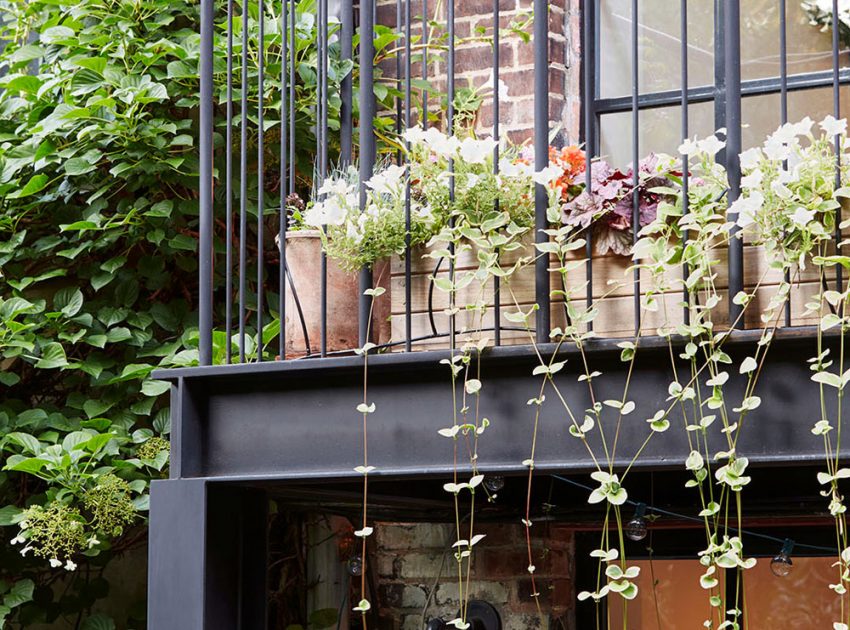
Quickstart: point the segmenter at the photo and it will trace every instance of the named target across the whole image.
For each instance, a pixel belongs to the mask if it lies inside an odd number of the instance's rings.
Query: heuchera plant
[[[631,167],[625,170],[613,168],[605,159],[591,163],[591,189],[589,194],[582,181],[581,192],[567,199],[563,206],[562,219],[565,224],[592,230],[592,239],[598,253],[603,254],[610,252],[620,255],[630,255],[633,239],[634,174]],[[655,220],[658,205],[663,196],[656,192],[655,188],[672,186],[680,177],[680,173],[676,172],[673,159],[666,156],[650,155],[639,162],[637,191],[640,220],[639,229],[645,227]]]

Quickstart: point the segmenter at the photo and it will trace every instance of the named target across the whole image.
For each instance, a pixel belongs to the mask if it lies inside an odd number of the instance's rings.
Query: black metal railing
[[[287,197],[296,192],[299,170],[299,139],[314,134],[316,165],[311,177],[321,183],[331,164],[359,164],[361,204],[365,203],[365,186],[377,159],[375,120],[379,114],[375,85],[380,76],[375,64],[376,19],[385,3],[318,0],[244,0],[202,0],[201,48],[199,280],[200,362],[204,365],[214,362],[214,330],[224,330],[221,362],[263,361],[267,337],[277,338],[277,358],[286,358],[286,293],[295,290],[287,260]],[[638,171],[642,114],[657,108],[680,107],[682,140],[692,134],[688,109],[698,103],[714,103],[715,124],[726,129],[725,163],[729,179],[728,203],[734,202],[740,194],[739,154],[742,148],[742,102],[754,96],[779,95],[779,123],[788,122],[790,92],[831,88],[833,115],[841,117],[841,88],[850,81],[850,71],[844,67],[838,29],[832,29],[831,69],[788,75],[787,0],[777,0],[779,77],[742,80],[741,4],[736,1],[714,0],[714,85],[689,86],[689,2],[679,2],[680,89],[641,91],[641,2],[630,0],[630,95],[606,97],[600,91],[600,16],[611,7],[601,0],[583,0],[579,45],[581,70],[581,136],[588,160],[600,156],[601,130],[607,116],[630,113],[634,186],[632,226],[639,226]],[[397,0],[394,7],[396,32],[394,113],[396,130],[420,123],[426,126],[438,105],[424,84],[414,89],[416,79],[429,80],[429,68],[440,62],[446,81],[445,130],[452,133],[456,90],[456,0],[436,3],[445,9],[433,14],[433,3]],[[537,171],[548,165],[551,124],[549,72],[551,15],[569,17],[547,0],[533,0],[533,45],[534,161]],[[386,345],[411,351],[416,341],[457,335],[453,315],[447,331],[437,330],[431,310],[431,336],[415,337],[412,319],[410,235],[404,265],[404,336]],[[547,341],[550,330],[550,274],[546,257],[538,257],[535,266],[536,336]],[[744,289],[744,242],[731,238],[728,259],[729,296]],[[328,355],[328,260],[322,255],[320,338],[309,355]],[[364,268],[360,274],[359,345],[367,341],[370,302],[364,291],[373,285],[372,271]],[[496,87],[500,77],[500,1],[494,0],[489,21],[492,31],[492,67]],[[535,184],[535,232],[538,243],[546,238],[548,196],[544,186]],[[499,279],[494,280],[493,328],[496,345],[502,343]],[[586,239],[587,307],[593,305],[593,243]],[[314,54],[296,61],[304,46],[296,32],[315,28]],[[493,138],[501,138],[499,88],[492,90]],[[641,279],[637,270],[632,278],[636,329],[640,322]],[[445,38],[435,54],[427,39],[435,21],[441,22]],[[335,60],[356,62],[337,87]],[[303,94],[314,93],[309,109],[314,125],[304,128]],[[294,295],[295,317],[308,336],[298,295]],[[729,299],[730,321],[740,324],[740,307]],[[305,8],[315,11],[315,24],[298,21]],[[410,229],[410,189],[407,185],[405,223]],[[688,190],[688,167],[683,157],[683,189]],[[792,324],[791,304],[786,307],[785,324]],[[842,286],[841,265],[837,265],[835,283]],[[586,187],[591,188],[591,168],[586,168]],[[279,160],[275,176],[268,168]],[[496,147],[494,169],[500,164]],[[339,110],[330,111],[338,98]]]

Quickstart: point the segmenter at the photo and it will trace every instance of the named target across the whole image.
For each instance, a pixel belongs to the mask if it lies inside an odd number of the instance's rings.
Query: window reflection
[[[839,580],[834,557],[808,557],[794,556],[792,573],[785,577],[777,577],[770,571],[770,558],[761,558],[753,569],[744,572],[744,595],[743,606],[745,630],[781,630],[795,628],[829,628],[841,618],[841,599],[828,587]],[[642,571],[636,580],[639,590],[639,596],[627,605],[627,628],[639,630],[690,630],[703,627],[703,622],[713,614],[717,622],[717,609],[712,609],[707,601],[710,594],[700,587],[699,578],[705,569],[694,559],[661,559],[629,561],[629,565],[639,566]],[[615,594],[608,596],[609,630],[624,630],[624,600]],[[722,571],[721,584],[713,593],[722,595],[725,587]]]

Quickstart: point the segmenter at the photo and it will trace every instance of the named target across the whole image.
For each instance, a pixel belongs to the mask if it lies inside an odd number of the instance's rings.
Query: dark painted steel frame
[[[154,376],[172,381],[172,480],[154,482],[151,491],[149,618],[153,630],[255,629],[265,627],[264,576],[266,497],[264,490],[314,482],[330,487],[357,479],[360,426],[353,408],[361,393],[363,361],[359,356],[256,364],[210,366],[157,372]],[[451,446],[436,430],[450,424],[451,389],[440,361],[446,351],[376,355],[369,359],[370,399],[377,403],[370,443],[376,478],[388,480],[452,476]],[[761,378],[762,406],[750,415],[738,451],[757,465],[802,465],[822,460],[821,443],[810,434],[812,400],[818,397],[805,360],[817,352],[812,329],[778,330]],[[530,375],[538,360],[529,347],[492,348],[482,359],[481,413],[495,420],[488,429],[488,448],[480,453],[479,468],[486,473],[522,474],[529,447],[529,427],[534,413],[524,401],[537,395],[541,377]],[[643,416],[630,416],[622,427],[617,468],[622,469],[642,444],[648,431],[643,415],[669,405],[666,392],[671,376],[667,343],[659,338],[643,339],[629,392]],[[541,414],[535,471],[584,474],[595,469],[581,443],[568,434],[569,420],[551,395]],[[586,346],[594,367],[604,373],[594,381],[598,399],[621,396],[625,372],[615,340],[596,340]],[[684,431],[671,431],[648,445],[633,470],[679,469],[688,451]],[[561,352],[568,365],[555,376],[567,401],[578,411],[589,405],[585,384],[577,382],[581,362],[574,347]],[[734,331],[724,347],[735,360],[751,354],[760,331]],[[725,388],[730,401],[740,399],[744,382],[736,377]],[[838,337],[830,337],[825,344],[834,347]],[[682,422],[674,410],[672,423]]]

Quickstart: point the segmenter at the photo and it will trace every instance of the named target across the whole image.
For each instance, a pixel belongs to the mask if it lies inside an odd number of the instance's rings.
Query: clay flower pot
[[[322,245],[319,231],[313,230],[295,230],[286,233],[286,262],[289,273],[286,289],[285,347],[287,359],[320,353],[321,345],[321,287],[322,275],[321,261]],[[358,337],[359,283],[358,274],[343,270],[335,260],[327,258],[327,349],[329,353],[347,351],[352,351],[358,347]],[[383,286],[388,292],[376,299],[371,326],[373,342],[380,344],[387,343],[390,335],[389,317],[391,306],[389,295],[389,265],[385,262],[378,262],[373,270],[375,286]]]

